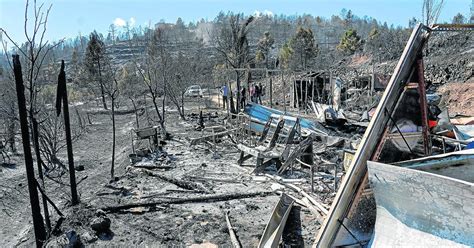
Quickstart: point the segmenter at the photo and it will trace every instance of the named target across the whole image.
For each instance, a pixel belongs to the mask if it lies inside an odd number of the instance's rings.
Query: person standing
[[[221,91],[223,99],[223,109],[227,109],[228,108],[227,104],[228,90],[227,85],[223,85],[221,89]]]
[[[255,102],[255,86],[253,83],[250,87],[250,92],[251,102]]]
[[[262,90],[261,88],[261,84],[257,85],[255,87],[255,102],[258,104],[262,104],[261,99],[261,94]]]
[[[245,109],[246,103],[246,88],[244,87],[242,87],[241,92],[241,105],[243,109]]]

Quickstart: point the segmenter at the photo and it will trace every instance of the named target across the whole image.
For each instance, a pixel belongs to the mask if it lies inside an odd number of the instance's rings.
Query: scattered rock
[[[189,247],[192,248],[216,248],[219,247],[215,244],[209,242],[205,242],[205,243],[200,242],[200,243],[190,245]]]
[[[95,214],[97,217],[104,216],[106,216],[106,212],[104,210],[100,209],[98,209]]]
[[[102,217],[97,217],[92,220],[90,225],[93,230],[96,231],[97,234],[109,232],[111,224],[111,220],[109,218],[101,216]]]
[[[63,235],[59,235],[61,236],[51,238],[45,246],[46,248],[61,247],[67,247],[69,243],[69,241],[66,235],[64,233]]]
[[[84,241],[84,242],[88,243],[92,243],[96,241],[97,241],[98,237],[94,234],[90,232],[85,232],[85,233],[81,235],[81,236]]]
[[[86,168],[82,165],[78,165],[80,166],[75,166],[75,170],[78,171],[84,171],[85,169]]]

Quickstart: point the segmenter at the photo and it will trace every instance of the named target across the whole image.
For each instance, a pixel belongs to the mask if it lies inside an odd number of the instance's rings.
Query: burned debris
[[[473,179],[470,172],[469,151],[460,143],[469,144],[474,140],[467,134],[460,132],[450,121],[449,117],[446,113],[433,113],[433,108],[428,108],[422,51],[431,34],[443,30],[460,30],[467,27],[448,26],[444,25],[429,27],[419,24],[414,30],[360,145],[352,160],[329,214],[317,237],[316,246],[320,247],[357,245],[362,247],[373,246],[412,245],[416,243],[421,245],[473,246],[472,229],[468,227],[473,215],[468,212],[472,205],[472,185]],[[448,137],[452,143],[448,145],[459,151],[450,154],[446,149]],[[445,158],[459,159],[458,163]],[[461,210],[456,206],[463,206]],[[417,211],[424,211],[420,215]]]
[[[181,19],[175,25],[162,22],[141,30],[125,25],[119,39],[115,25],[111,25],[107,40],[95,31],[87,38],[81,36],[72,45],[60,43],[52,45],[29,39],[26,47],[14,44],[13,56],[5,49],[10,68],[0,70],[0,82],[6,93],[0,95],[0,129],[0,152],[4,160],[0,167],[0,228],[0,246],[75,247],[100,246],[231,247],[376,247],[413,245],[467,247],[473,246],[474,135],[472,37],[473,25],[420,24],[398,29],[380,26],[377,22],[363,24],[365,31],[357,31],[351,26],[362,21],[345,12],[343,19],[332,17],[344,29],[323,31],[334,20],[291,20],[294,36],[287,37],[286,23],[279,32],[259,33],[264,26],[280,26],[279,17],[248,16],[230,13],[221,15],[214,21],[185,25]],[[27,1],[26,10],[33,7],[36,21],[34,33],[47,24],[40,7]],[[10,81],[16,90],[14,106],[6,104]],[[330,37],[333,31],[342,37],[340,42],[322,41],[318,36]],[[56,49],[67,51],[65,60],[56,61]],[[393,51],[407,40],[400,58]],[[9,34],[1,28],[0,35]]]

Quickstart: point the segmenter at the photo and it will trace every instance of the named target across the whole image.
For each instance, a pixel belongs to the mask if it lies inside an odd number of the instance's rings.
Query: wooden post
[[[225,217],[229,233],[232,242],[232,246],[235,248],[239,248],[241,247],[233,228],[230,222],[230,220],[228,216],[228,212],[226,212],[225,215]]]
[[[60,72],[58,76],[58,94],[60,98],[59,101],[62,100],[65,131],[66,135],[66,140],[68,160],[71,190],[71,201],[72,205],[76,205],[79,201],[78,198],[76,182],[75,173],[72,142],[70,126],[69,114],[67,92],[66,79],[66,75],[64,69],[64,59],[61,63],[61,68]],[[114,106],[111,107],[114,108]]]
[[[375,88],[375,69],[373,64],[372,66],[372,72],[370,86],[370,92],[369,96],[371,96],[372,98]],[[371,101],[370,104],[372,103]]]
[[[327,79],[325,76],[323,79],[323,85],[321,94],[321,98],[320,103],[328,104],[327,103],[325,97],[326,91]],[[331,76],[330,74],[329,77]]]
[[[236,74],[236,90],[237,88],[236,97],[236,112],[234,113],[239,113],[241,108],[240,89],[241,91],[240,79],[240,75],[238,70],[235,70]]]
[[[270,107],[273,108],[273,84],[271,76],[269,79],[269,93]],[[267,75],[269,75],[268,72],[267,70]]]
[[[299,101],[298,106],[298,114],[301,109],[301,106],[303,103],[302,104],[303,100],[303,89],[302,82],[304,81],[300,80],[300,96],[298,98]]]
[[[309,92],[308,94],[309,87],[308,82],[309,84],[309,79],[305,81],[305,92],[304,107],[305,113],[307,113],[307,109],[308,99]]]
[[[284,108],[284,112],[286,115],[286,92],[285,94],[286,88],[286,84],[284,79],[283,72],[281,74],[282,78],[281,76],[283,84],[283,94],[284,104],[283,102]]]
[[[27,178],[33,222],[36,244],[37,247],[42,247],[46,238],[46,233],[40,207],[36,182],[34,171],[32,155],[31,151],[27,117],[26,102],[24,94],[24,85],[19,55],[13,55],[13,66],[18,102],[18,109],[20,120],[20,124],[24,154]]]

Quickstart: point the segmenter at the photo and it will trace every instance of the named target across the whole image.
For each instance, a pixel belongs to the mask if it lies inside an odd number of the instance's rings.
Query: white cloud
[[[274,15],[272,11],[266,10],[264,10],[263,14],[269,16],[273,16]]]
[[[134,26],[136,22],[135,18],[133,17],[132,16],[129,20],[129,24],[130,26]]]
[[[115,18],[114,22],[113,23],[115,26],[122,27],[126,25],[126,21],[121,18]]]
[[[253,15],[256,17],[265,16],[270,16],[270,17],[274,15],[272,11],[266,10],[263,11],[255,10]]]

